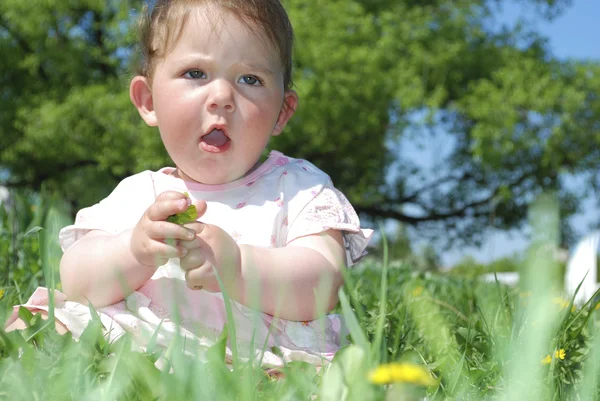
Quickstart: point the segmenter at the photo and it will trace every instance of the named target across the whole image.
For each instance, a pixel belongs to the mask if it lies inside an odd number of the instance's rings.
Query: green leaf
[[[167,218],[167,221],[173,223],[181,225],[188,223],[195,222],[198,218],[198,214],[196,206],[192,204],[183,212],[172,215]]]
[[[33,318],[34,316],[30,310],[23,306],[20,306],[18,311],[18,315],[21,320],[29,327],[33,324]]]
[[[146,353],[153,362],[155,362],[159,359],[162,354],[164,350],[163,348],[157,347],[157,341],[160,329],[164,321],[164,319],[160,321],[160,322],[154,332],[146,348]]]
[[[228,338],[228,332],[229,332],[227,324],[225,324],[222,331],[214,345],[209,348],[206,353],[207,360],[215,362],[221,362],[225,361],[227,340]]]
[[[365,350],[365,353],[369,348],[369,344],[367,338],[359,324],[357,319],[351,308],[347,297],[345,293],[341,287],[338,291],[338,295],[340,301],[345,322],[350,332],[350,334],[354,343]]]
[[[339,351],[325,373],[322,380],[320,390],[319,399],[324,400],[334,400],[338,401],[355,400],[363,400],[370,399],[369,394],[373,391],[372,387],[367,381],[367,374],[369,369],[367,349],[355,345],[351,345]]]
[[[25,237],[29,236],[38,232],[44,229],[43,228],[43,227],[38,226],[34,226],[24,234]]]
[[[382,236],[383,246],[383,258],[381,275],[380,296],[379,304],[380,304],[379,314],[376,327],[375,336],[373,343],[373,357],[376,362],[380,362],[381,356],[384,326],[387,319],[386,307],[387,301],[387,289],[388,261],[388,245],[386,236],[382,226],[380,226],[380,231]]]

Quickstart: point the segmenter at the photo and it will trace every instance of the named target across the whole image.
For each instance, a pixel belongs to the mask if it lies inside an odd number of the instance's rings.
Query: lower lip
[[[210,145],[203,141],[200,142],[200,147],[204,150],[210,153],[222,153],[226,152],[229,148],[232,140],[228,140],[224,145],[219,147],[212,145]]]

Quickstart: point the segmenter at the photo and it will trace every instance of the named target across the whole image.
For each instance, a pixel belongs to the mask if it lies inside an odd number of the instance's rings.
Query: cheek
[[[262,103],[253,103],[246,105],[244,112],[245,118],[252,126],[268,131],[272,130],[277,120],[279,112],[279,107],[271,102],[266,102]]]
[[[195,119],[197,119],[197,115],[193,111],[193,102],[183,96],[179,96],[174,93],[168,93],[155,100],[156,115],[160,126],[170,132],[171,135],[181,131],[182,128],[187,126],[190,127],[191,122]]]

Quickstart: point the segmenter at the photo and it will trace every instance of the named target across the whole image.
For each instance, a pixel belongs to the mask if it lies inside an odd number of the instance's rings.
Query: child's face
[[[283,91],[283,70],[277,52],[268,39],[257,35],[233,15],[210,6],[200,6],[189,18],[176,45],[156,67],[152,82],[148,91],[145,109],[135,102],[147,124],[158,125],[165,147],[178,168],[182,178],[208,184],[221,184],[235,180],[245,175],[257,163],[271,136],[279,134],[293,113],[298,99],[293,91]],[[283,107],[284,100],[292,106],[291,111]],[[132,94],[135,89],[132,81]]]

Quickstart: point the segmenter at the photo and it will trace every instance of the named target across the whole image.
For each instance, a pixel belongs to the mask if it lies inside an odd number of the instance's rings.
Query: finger
[[[185,227],[195,232],[195,234],[199,234],[205,229],[206,225],[205,223],[197,222],[193,222],[191,223],[187,223],[183,225]]]
[[[182,248],[187,250],[187,254],[180,259],[180,266],[182,270],[187,271],[196,269],[206,264],[211,265],[207,261],[206,257],[200,249],[190,249]]]
[[[196,232],[191,228],[182,226],[164,221],[156,221],[147,225],[146,234],[151,238],[163,242],[167,239],[175,240],[188,241],[194,240],[196,237]]]
[[[149,245],[147,250],[150,255],[155,255],[155,261],[159,264],[165,263],[167,259],[172,258],[182,258],[186,256],[189,250],[179,247],[156,241],[152,241]]]
[[[198,215],[198,217],[202,217],[204,215],[207,210],[207,202],[201,199],[193,202],[196,207]]]
[[[203,287],[203,286],[200,282],[196,277],[190,277],[190,275],[192,271],[186,271],[185,275],[185,279],[186,285],[189,289],[195,290],[204,288]]]
[[[176,191],[164,191],[157,196],[155,201],[177,200],[179,199],[190,198],[184,194],[184,193]]]
[[[179,241],[178,240],[177,245],[188,250],[189,251],[195,249],[206,248],[206,242],[197,236],[196,236],[191,240]]]
[[[185,280],[188,287],[192,289],[199,286],[203,286],[212,280],[212,268],[207,264],[194,269],[189,270],[185,272]]]
[[[191,203],[190,198],[186,197],[181,193],[182,197],[175,199],[168,199],[158,200],[153,203],[147,210],[147,215],[150,220],[155,221],[162,221],[166,220],[169,216],[174,214],[184,212],[188,207]]]

